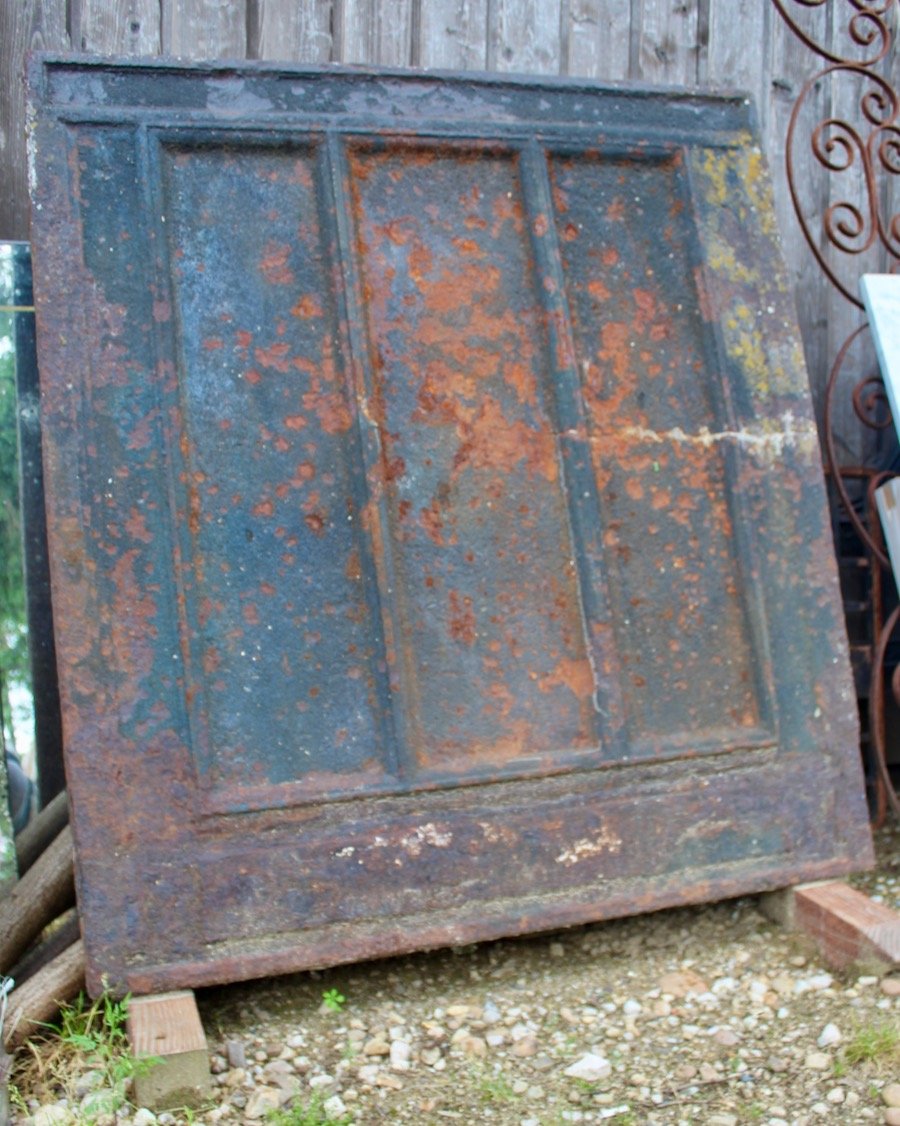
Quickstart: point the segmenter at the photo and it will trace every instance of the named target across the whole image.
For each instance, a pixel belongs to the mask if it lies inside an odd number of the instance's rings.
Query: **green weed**
[[[324,1108],[324,1098],[316,1091],[308,1102],[270,1111],[266,1116],[266,1123],[270,1126],[327,1126],[348,1126],[353,1121],[348,1114],[336,1119],[329,1117]]]
[[[883,1022],[878,1024],[862,1026],[855,1031],[842,1053],[842,1058],[847,1064],[854,1065],[895,1056],[900,1060],[900,1029],[891,1023]]]
[[[491,1076],[486,1076],[480,1081],[479,1086],[482,1100],[486,1102],[507,1102],[513,1100],[517,1097],[511,1085],[503,1075],[498,1074]]]
[[[26,1041],[26,1054],[16,1065],[15,1084],[54,1098],[63,1095],[77,1108],[76,1121],[89,1124],[101,1116],[114,1114],[128,1103],[129,1084],[137,1076],[144,1074],[159,1062],[155,1057],[137,1058],[131,1053],[126,1030],[129,997],[119,1001],[105,992],[92,1002],[82,993],[73,1003],[62,1006],[58,1025],[46,1025],[48,1035]],[[89,1077],[89,1090],[85,1095],[79,1087]]]
[[[346,1002],[346,998],[337,988],[332,988],[325,991],[322,998],[324,1007],[333,1012],[341,1012]]]

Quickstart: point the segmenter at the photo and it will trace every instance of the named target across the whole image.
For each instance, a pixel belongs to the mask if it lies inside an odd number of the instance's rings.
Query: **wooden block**
[[[184,1107],[196,1107],[207,1099],[211,1083],[207,1042],[193,992],[186,990],[142,997],[132,998],[129,1005],[127,1029],[135,1057],[154,1057],[159,1061],[135,1079],[135,1099],[138,1105],[155,1111]]]
[[[764,913],[790,930],[804,935],[813,941],[822,957],[834,969],[844,969],[853,965],[883,970],[900,964],[900,914],[878,903],[841,881],[827,881],[793,887],[761,897],[761,907]]]

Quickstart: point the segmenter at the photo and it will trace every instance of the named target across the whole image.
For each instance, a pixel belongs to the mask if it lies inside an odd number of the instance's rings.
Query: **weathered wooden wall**
[[[794,283],[809,368],[820,416],[827,370],[840,342],[861,316],[831,288],[805,243],[795,219],[784,172],[784,143],[790,112],[805,79],[824,65],[786,26],[770,0],[1,0],[0,21],[0,238],[28,238],[22,66],[26,51],[43,49],[137,56],[173,55],[194,59],[255,59],[497,71],[635,81],[669,86],[722,86],[746,90],[756,102],[764,145],[773,170],[778,215]],[[855,9],[852,0],[825,0],[811,7],[786,0],[813,38],[844,56],[856,50],[846,31]],[[862,197],[863,179],[859,166],[833,183],[808,155],[797,170],[797,180],[813,214],[822,215],[838,196]],[[811,98],[817,121],[835,111],[852,120],[859,117],[858,94],[844,82],[821,82]],[[864,450],[847,406],[839,406],[838,424],[846,461],[861,460]],[[877,246],[865,258],[855,257],[852,268],[883,269],[886,261]],[[896,49],[879,67],[883,74],[896,65]]]

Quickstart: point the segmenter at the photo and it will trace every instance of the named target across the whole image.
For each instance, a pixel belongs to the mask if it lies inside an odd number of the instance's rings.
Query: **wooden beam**
[[[0,904],[0,972],[6,972],[20,957],[42,929],[75,903],[73,842],[70,827],[66,826],[23,877],[14,885],[5,899]]]
[[[62,791],[16,836],[15,842],[18,871],[20,878],[24,875],[68,823],[69,817],[68,795],[66,791]]]
[[[133,998],[129,1005],[127,1028],[134,1057],[153,1057],[158,1061],[149,1070],[135,1076],[135,1099],[138,1104],[152,1110],[164,1110],[182,1106],[195,1107],[207,1099],[211,1082],[207,1043],[193,991],[184,990],[161,994]]]
[[[41,1025],[55,1017],[61,1004],[72,999],[84,986],[84,971],[85,963],[83,942],[79,939],[25,983],[14,990],[10,997],[2,1032],[2,1043],[11,1050],[19,1046]]]

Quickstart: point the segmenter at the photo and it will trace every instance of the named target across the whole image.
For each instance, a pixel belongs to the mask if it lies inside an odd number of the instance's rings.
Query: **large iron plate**
[[[69,779],[90,984],[146,993],[592,920],[844,873],[871,861],[855,717],[814,422],[763,162],[746,100],[549,82],[356,71],[99,62],[40,57],[33,65],[33,234],[54,590]]]

